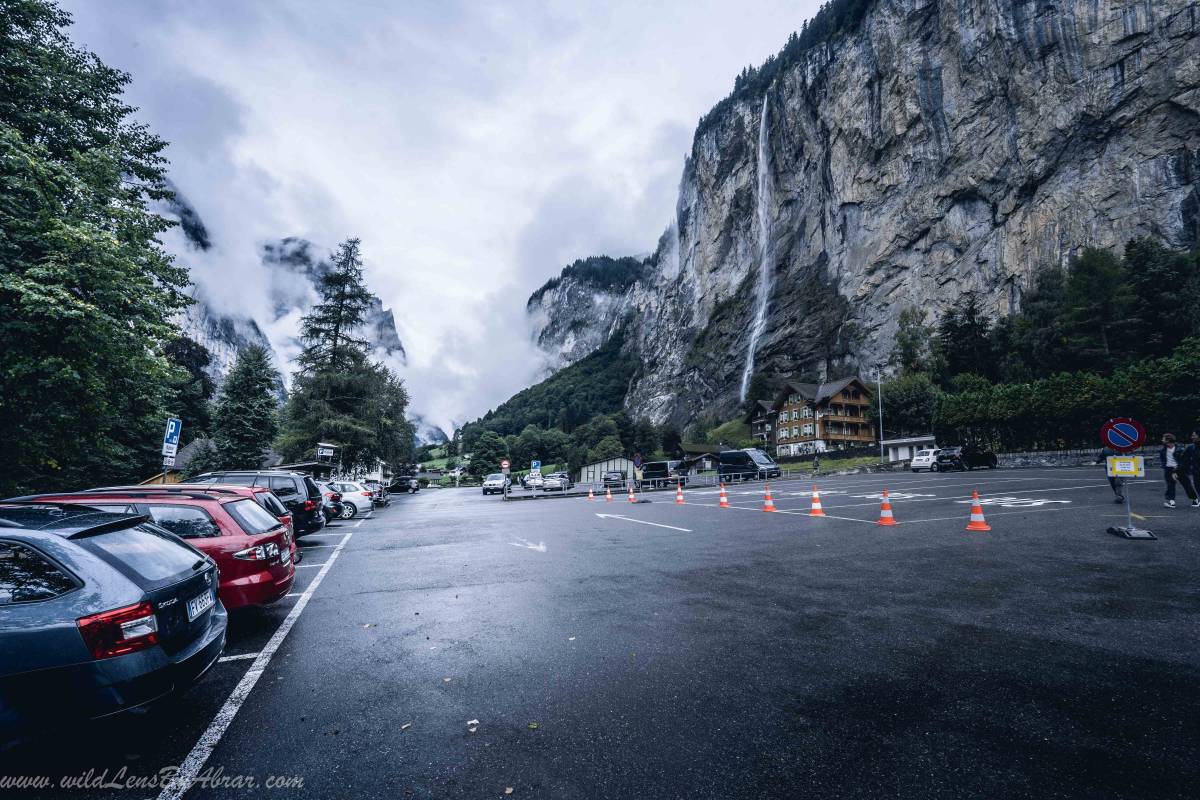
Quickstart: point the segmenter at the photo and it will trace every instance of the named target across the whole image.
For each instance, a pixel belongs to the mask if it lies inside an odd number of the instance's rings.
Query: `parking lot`
[[[725,510],[714,488],[689,488],[680,507],[671,491],[626,498],[513,503],[466,488],[398,496],[372,519],[339,524],[302,540],[305,555],[293,594],[269,609],[233,615],[225,658],[182,698],[7,754],[0,776],[47,776],[56,786],[29,796],[131,796],[127,790],[57,788],[62,776],[103,776],[111,783],[145,780],[176,766],[199,781],[188,798],[257,796],[270,780],[278,796],[353,797],[761,797],[1191,797],[1200,778],[1200,631],[1195,577],[1200,566],[1200,510],[1161,508],[1161,486],[1153,479],[1131,485],[1133,508],[1158,541],[1127,541],[1104,532],[1125,519],[1099,468],[834,476],[819,482],[826,519],[810,518],[811,480],[772,482],[776,514],[762,513],[762,484],[732,485]],[[964,531],[976,487],[992,532]],[[879,528],[879,493],[887,487],[898,526]],[[175,787],[139,789],[132,797],[183,796]]]

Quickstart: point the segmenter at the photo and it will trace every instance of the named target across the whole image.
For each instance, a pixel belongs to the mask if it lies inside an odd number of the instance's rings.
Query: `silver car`
[[[338,481],[331,481],[329,485],[342,494],[342,501],[344,508],[341,519],[352,519],[359,516],[370,517],[374,509],[374,493],[368,488],[358,482]]]
[[[570,477],[567,473],[559,472],[550,474],[543,479],[542,489],[545,491],[564,491],[573,487],[573,483]]]

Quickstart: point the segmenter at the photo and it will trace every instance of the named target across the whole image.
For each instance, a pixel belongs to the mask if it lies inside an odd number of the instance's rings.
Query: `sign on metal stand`
[[[162,447],[163,467],[163,477],[162,482],[166,484],[167,471],[174,467],[182,428],[181,420],[177,418],[168,418],[164,435]]]
[[[507,501],[510,488],[510,482],[508,478],[510,471],[511,462],[507,459],[503,459],[500,463],[502,473],[505,477],[503,484],[502,498]]]
[[[1146,431],[1140,423],[1130,418],[1119,417],[1108,420],[1101,428],[1101,439],[1104,445],[1123,455],[1106,457],[1107,476],[1127,481],[1132,478],[1145,478],[1144,457],[1128,455],[1145,443]],[[1131,508],[1130,493],[1127,485],[1122,493],[1127,514],[1127,527],[1109,527],[1109,533],[1131,539],[1157,539],[1153,532],[1135,527]]]

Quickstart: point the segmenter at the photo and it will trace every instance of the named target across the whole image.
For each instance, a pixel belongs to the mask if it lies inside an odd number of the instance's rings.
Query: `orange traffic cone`
[[[592,487],[589,486],[589,489],[587,499],[589,501],[594,501],[594,496]]]
[[[881,514],[877,524],[883,526],[892,526],[898,524],[894,519],[888,491],[885,487],[882,493]]]
[[[724,485],[723,483],[720,484],[719,501],[719,508],[729,508],[730,506]]]
[[[634,491],[634,488],[632,484],[629,485],[628,500],[631,503],[635,503],[637,502]]]
[[[769,484],[765,484],[765,495],[763,509],[764,512],[776,512],[777,510],[774,505],[770,489]]]
[[[610,504],[613,500],[611,489],[612,488],[606,487],[606,502]]]
[[[821,501],[817,487],[814,483],[812,491],[812,507],[810,512],[810,516],[819,517],[827,516],[826,515],[822,508]]]
[[[685,504],[683,492],[681,483],[677,483],[677,491],[675,501],[675,503],[680,505]]]
[[[966,531],[990,531],[991,527],[986,522],[982,509],[979,496],[977,490],[973,490],[972,500],[973,499],[969,521]]]

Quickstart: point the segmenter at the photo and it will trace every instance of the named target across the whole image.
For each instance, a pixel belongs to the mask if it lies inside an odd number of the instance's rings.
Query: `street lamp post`
[[[881,370],[877,370],[877,390],[879,418],[879,432],[880,444],[881,464],[886,461],[883,442],[884,438],[884,429],[882,397]]]

